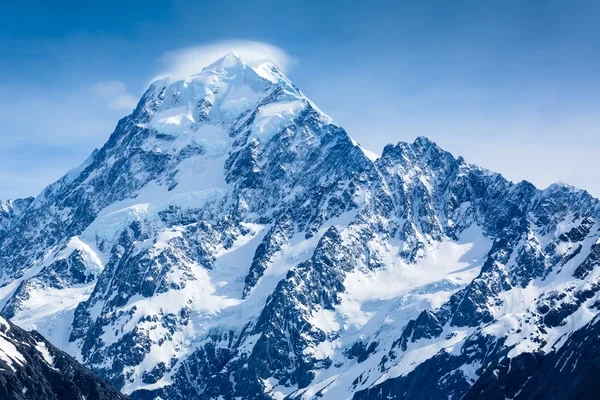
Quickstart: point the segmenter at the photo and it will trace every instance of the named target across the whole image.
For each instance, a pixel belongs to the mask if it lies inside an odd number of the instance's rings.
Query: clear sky
[[[90,6],[80,1],[24,1],[2,4],[0,17],[0,199],[34,194],[82,161],[106,141],[120,117],[127,115],[152,78],[164,73],[182,73],[231,47],[245,57],[256,57],[261,51],[278,62],[301,90],[367,149],[380,153],[385,144],[411,140],[425,134],[456,156],[463,155],[467,161],[500,172],[513,181],[528,180],[542,188],[557,180],[584,188],[598,197],[600,193],[600,7],[599,1],[280,1],[107,1]]]

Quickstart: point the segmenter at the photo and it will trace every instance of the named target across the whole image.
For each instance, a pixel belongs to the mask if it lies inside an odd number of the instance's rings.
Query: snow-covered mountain
[[[184,81],[159,80],[150,86],[131,115],[122,119],[106,144],[81,165],[44,190],[0,237],[1,312],[25,328],[33,328],[135,399],[280,399],[499,398],[565,398],[558,389],[541,393],[540,383],[557,385],[562,377],[577,377],[583,398],[595,386],[590,377],[600,369],[592,351],[579,352],[581,344],[592,350],[598,340],[600,203],[584,191],[558,184],[541,191],[526,181],[516,184],[445,152],[427,138],[386,146],[380,157],[363,149],[291,83],[273,63],[250,68],[233,52]]]
[[[0,398],[7,400],[78,400],[82,399],[97,400],[124,400],[125,398],[115,389],[101,380],[90,371],[79,364],[69,356],[52,345],[36,332],[26,332],[0,316]]]
[[[31,203],[34,200],[32,196],[27,198],[11,200],[0,200],[0,236],[2,236],[5,232],[9,230],[14,223],[19,218],[22,213]]]

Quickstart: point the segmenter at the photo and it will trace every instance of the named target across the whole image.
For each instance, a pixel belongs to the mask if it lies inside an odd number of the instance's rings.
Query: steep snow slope
[[[67,400],[93,399],[98,400],[118,400],[126,398],[115,389],[111,387],[67,355],[53,346],[36,332],[25,332],[0,316],[0,398],[25,400],[29,399],[38,400],[46,399]]]
[[[191,398],[261,399],[298,398],[459,398],[477,388],[494,365],[530,354],[551,354],[597,315],[600,203],[585,192],[559,184],[540,191],[527,182],[516,184],[447,153],[426,138],[386,147],[379,158],[364,150],[323,113],[271,63],[252,69],[232,52],[197,74],[182,81],[160,80],[151,85],[132,114],[120,121],[107,143],[80,166],[44,190],[0,239],[0,255],[2,312],[25,327],[34,328],[134,398],[186,399]]]

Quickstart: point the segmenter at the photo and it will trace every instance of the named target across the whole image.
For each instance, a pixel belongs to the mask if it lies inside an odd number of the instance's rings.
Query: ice
[[[245,85],[231,89],[223,100],[220,106],[220,110],[224,120],[231,121],[236,117],[240,115],[244,112],[252,109],[257,105],[261,98],[261,94],[256,92],[246,85]]]
[[[301,100],[292,101],[272,104],[260,107],[258,114],[255,119],[252,130],[252,134],[250,138],[255,138],[264,143],[268,141],[273,135],[277,133],[299,113],[306,106],[306,102]]]
[[[176,107],[157,112],[148,126],[162,133],[174,135],[179,135],[191,132],[191,129],[195,122],[195,121],[191,112],[186,106],[182,106]]]
[[[94,283],[71,288],[59,289],[50,288],[31,291],[29,300],[23,304],[23,309],[11,320],[17,325],[27,330],[36,330],[52,343],[60,349],[69,353],[74,354],[74,348],[72,343],[69,343],[68,339],[75,309],[81,302],[87,300],[92,292],[94,287]]]

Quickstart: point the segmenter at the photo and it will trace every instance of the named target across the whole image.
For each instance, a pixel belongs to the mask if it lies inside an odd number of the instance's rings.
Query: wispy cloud
[[[253,41],[241,40],[231,40],[229,41],[221,41],[208,44],[190,47],[169,51],[165,53],[160,57],[159,62],[164,72],[160,74],[157,78],[169,76],[174,79],[181,79],[199,73],[205,67],[209,65],[229,52],[235,51],[239,54],[243,61],[252,66],[255,66],[267,61],[273,62],[281,69],[285,72],[295,63],[295,59],[282,49],[271,44]]]
[[[131,111],[137,105],[137,98],[127,91],[126,85],[122,82],[114,80],[110,80],[108,81],[102,81],[93,85],[91,89],[92,93],[102,100],[106,101],[107,106],[110,110],[119,111]]]

